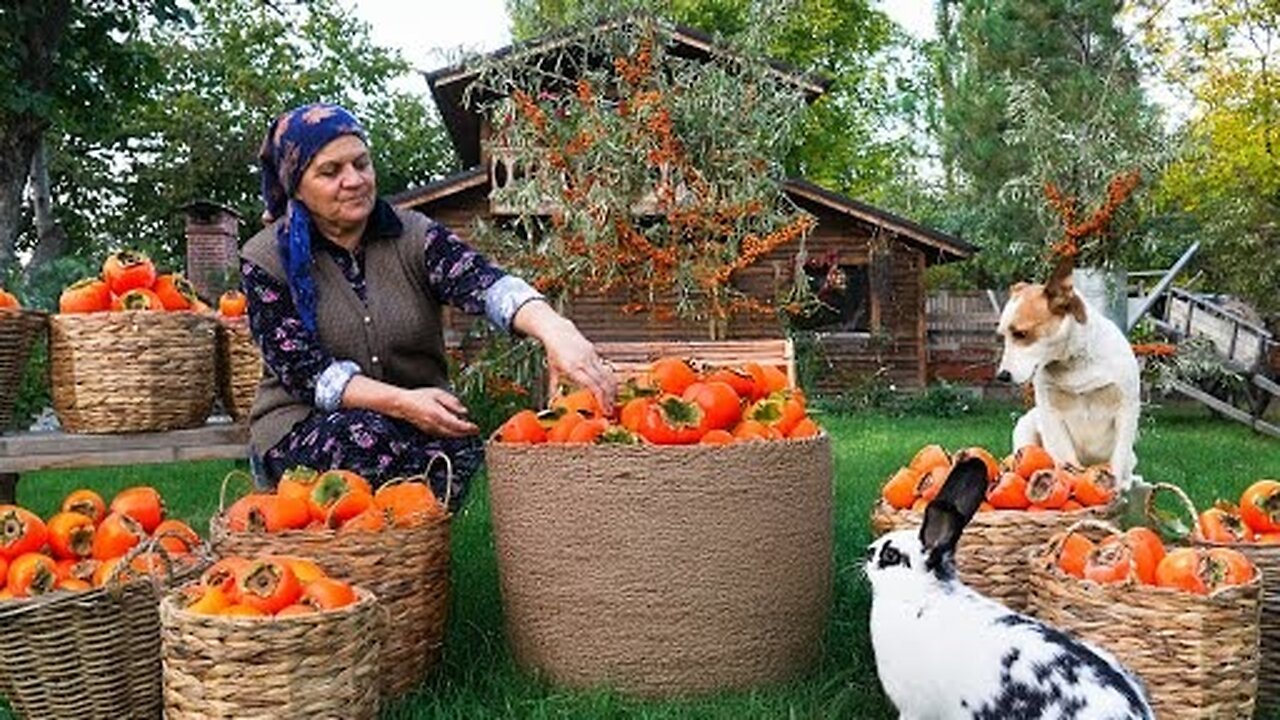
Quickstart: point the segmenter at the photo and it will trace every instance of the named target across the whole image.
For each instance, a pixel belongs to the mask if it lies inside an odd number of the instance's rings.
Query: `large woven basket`
[[[0,601],[0,691],[18,717],[38,719],[123,718],[159,718],[163,709],[158,602],[163,588],[185,580],[200,570],[200,557],[189,556],[194,563],[172,564],[155,540],[135,546],[119,563],[104,587],[81,592],[61,592],[19,600]],[[155,577],[126,576],[135,557],[154,551],[162,558],[165,572]]]
[[[832,591],[832,450],[826,434],[811,439],[740,443],[723,446],[524,445],[489,442],[487,453],[493,520],[508,635],[519,664],[558,683],[576,687],[607,686],[643,696],[674,696],[746,688],[793,679],[810,668],[819,655]]]
[[[977,513],[966,527],[957,546],[956,562],[960,577],[971,588],[1017,611],[1026,610],[1028,601],[1029,557],[1032,550],[1077,521],[1086,518],[1102,519],[1114,516],[1116,509],[1114,504],[1066,512],[1058,511],[1031,512],[1019,510],[996,510]],[[872,510],[871,525],[876,536],[896,530],[919,527],[923,521],[923,512],[895,509],[881,498]]]
[[[31,349],[43,333],[47,325],[47,317],[42,313],[24,310],[2,309],[0,313],[0,433],[12,423],[14,405],[20,390],[26,365]]]
[[[450,515],[430,518],[411,528],[389,528],[380,532],[339,533],[331,530],[298,530],[273,533],[233,533],[227,528],[222,511],[210,518],[211,544],[218,556],[296,555],[313,559],[330,575],[370,590],[388,612],[388,635],[381,656],[382,697],[393,698],[417,687],[438,664],[442,653],[449,598]],[[222,507],[225,503],[225,482]]]
[[[214,392],[215,321],[211,317],[191,312],[128,311],[81,314],[62,314],[50,316],[51,391],[54,409],[63,428],[72,433],[114,433],[168,430],[201,426],[211,411]]]
[[[357,587],[358,601],[347,608],[287,618],[231,617],[193,613],[182,609],[175,596],[167,596],[160,604],[162,631],[165,717],[171,720],[209,720],[216,718],[279,720],[310,720],[314,718],[376,719],[379,702],[378,658],[386,628],[374,594]]]
[[[219,317],[217,345],[217,375],[218,393],[224,407],[234,420],[241,420],[248,417],[262,377],[263,361],[260,352],[253,340],[246,317],[231,318]]]
[[[1222,589],[1208,596],[1133,582],[1100,585],[1071,576],[1058,569],[1061,540],[1042,545],[1032,561],[1031,588],[1032,614],[1051,625],[1108,650],[1143,680],[1154,710],[1161,720],[1217,720],[1227,718],[1249,718],[1254,712],[1259,665],[1259,620],[1261,580],[1257,577],[1245,585]],[[1094,521],[1067,530],[1083,529],[1095,539],[1119,529]]]

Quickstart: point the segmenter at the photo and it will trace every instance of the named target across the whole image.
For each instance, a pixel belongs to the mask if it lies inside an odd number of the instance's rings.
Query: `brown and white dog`
[[[1043,285],[1022,283],[1012,286],[1010,298],[1002,310],[998,330],[1005,343],[997,379],[1020,384],[1032,380],[1036,405],[1018,420],[1013,432],[1013,448],[1035,443],[1041,445],[1057,460],[1083,466],[1110,462],[1121,492],[1129,489],[1137,460],[1133,448],[1138,427],[1140,403],[1139,367],[1129,342],[1118,327],[1073,290],[1070,263],[1063,262]]]

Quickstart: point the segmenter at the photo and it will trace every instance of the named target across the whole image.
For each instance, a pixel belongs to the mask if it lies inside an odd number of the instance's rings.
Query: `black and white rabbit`
[[[1109,654],[980,595],[963,584],[956,576],[953,553],[961,533],[986,495],[988,473],[982,461],[974,457],[957,464],[936,498],[928,505],[920,531],[903,530],[886,534],[869,546],[865,569],[873,590],[870,626],[880,683],[904,720],[1030,720],[1035,719],[1130,720],[1155,718],[1140,681]]]

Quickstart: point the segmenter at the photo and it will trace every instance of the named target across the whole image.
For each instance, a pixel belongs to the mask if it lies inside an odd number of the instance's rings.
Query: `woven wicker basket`
[[[20,389],[30,351],[47,327],[47,317],[42,313],[24,310],[4,309],[0,311],[0,433],[13,422],[13,408]]]
[[[246,317],[232,318],[219,317],[217,344],[217,378],[218,392],[224,407],[234,420],[242,420],[249,416],[263,372],[263,362],[260,352],[253,340]]]
[[[721,446],[528,445],[489,442],[487,453],[494,531],[509,640],[520,664],[566,686],[608,686],[643,696],[673,696],[752,687],[792,679],[809,669],[820,654],[831,594],[832,560],[832,450],[826,434],[810,439],[744,443]]]
[[[171,720],[207,720],[215,718],[298,720],[317,718],[376,719],[379,702],[378,658],[386,627],[374,594],[357,587],[358,599],[354,605],[332,611],[285,618],[233,617],[198,614],[183,610],[172,594],[161,601],[165,717]]]
[[[59,592],[27,599],[0,602],[0,691],[18,717],[46,719],[115,718],[159,718],[163,709],[158,602],[164,587],[184,581],[200,570],[200,557],[190,556],[193,563],[178,567],[153,540],[136,546],[122,559],[104,587],[81,592]],[[163,560],[164,582],[151,577],[122,578],[136,556],[153,551]]]
[[[201,426],[210,414],[214,393],[215,321],[210,317],[190,312],[130,311],[50,316],[51,391],[54,409],[64,430],[83,433],[114,433],[168,430]]]
[[[1027,609],[1029,570],[1027,564],[1032,550],[1075,522],[1085,518],[1103,519],[1114,516],[1117,506],[1110,505],[1067,512],[1054,511],[1032,512],[1017,510],[997,510],[977,513],[966,527],[957,547],[956,562],[961,579],[973,589],[1017,611]],[[882,499],[876,503],[871,516],[871,526],[876,536],[895,530],[920,527],[924,519],[921,512],[895,509]]]
[[[1057,564],[1062,544],[1060,540],[1041,545],[1032,561],[1031,590],[1032,613],[1045,622],[1110,651],[1143,680],[1156,715],[1163,720],[1202,720],[1250,717],[1254,712],[1259,664],[1259,621],[1261,581],[1257,576],[1246,585],[1226,588],[1207,596],[1133,582],[1101,585],[1062,573]],[[1107,523],[1088,520],[1066,529],[1070,532],[1081,530],[1095,539],[1121,530]]]
[[[388,610],[389,629],[381,657],[382,698],[393,698],[415,688],[438,665],[442,652],[450,586],[450,515],[430,518],[411,528],[391,528],[375,533],[340,533],[329,530],[301,530],[272,533],[233,533],[227,529],[222,511],[210,518],[210,542],[218,556],[296,555],[313,559],[330,575],[368,589],[378,597],[380,605]],[[225,481],[220,506],[225,508]]]

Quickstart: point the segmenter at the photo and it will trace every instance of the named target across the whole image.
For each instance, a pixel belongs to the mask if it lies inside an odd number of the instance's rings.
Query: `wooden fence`
[[[995,332],[999,316],[988,291],[936,291],[929,295],[926,302],[929,382],[940,381],[973,384],[986,384],[993,381],[1001,347]]]

